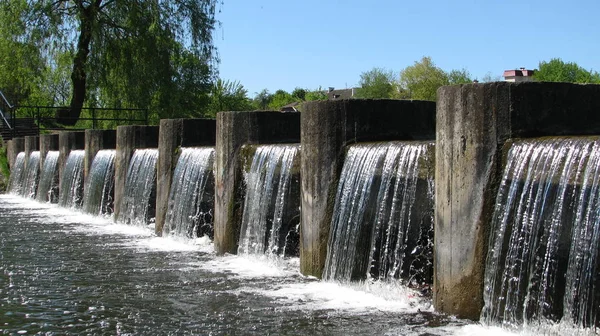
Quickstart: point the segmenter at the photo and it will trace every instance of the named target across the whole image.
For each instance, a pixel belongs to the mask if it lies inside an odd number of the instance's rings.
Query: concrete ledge
[[[162,235],[168,204],[173,172],[177,163],[179,148],[184,147],[211,146],[215,146],[216,128],[216,121],[213,119],[164,119],[160,121],[159,142],[158,147],[159,151],[159,155],[157,167],[157,191],[155,232],[158,236]]]
[[[115,177],[114,198],[114,215],[115,221],[118,217],[121,209],[121,204],[124,193],[126,177],[130,161],[136,148],[158,148],[158,140],[159,126],[118,126],[116,133]]]
[[[434,260],[434,303],[436,310],[464,318],[478,320],[483,303],[485,260],[488,250],[489,231],[497,192],[502,172],[502,146],[509,138],[566,135],[579,135],[600,134],[600,85],[583,85],[560,83],[514,83],[498,82],[492,83],[443,87],[438,90],[436,164],[436,192]]]
[[[435,103],[426,101],[392,100],[356,100],[349,100],[308,102],[304,106],[304,110],[301,114],[301,164],[302,202],[300,250],[301,273],[321,277],[325,263],[330,228],[337,186],[344,159],[344,149],[347,145],[359,142],[395,140],[430,140],[435,138]]]
[[[215,172],[215,200],[214,237],[215,249],[218,254],[231,253],[236,253],[239,237],[241,212],[243,204],[243,198],[240,192],[243,180],[241,169],[238,157],[242,144],[295,143],[300,142],[300,113],[286,113],[270,111],[254,111],[252,112],[221,112],[217,114]]]
[[[85,145],[84,168],[84,180],[86,180],[92,163],[98,151],[104,149],[116,149],[116,130],[89,130],[85,130]]]

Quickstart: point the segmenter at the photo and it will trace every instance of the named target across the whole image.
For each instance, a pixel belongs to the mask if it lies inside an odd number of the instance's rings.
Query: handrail
[[[14,106],[10,104],[4,94],[0,90],[0,96],[8,108],[12,110],[13,108],[14,110]],[[12,128],[10,124],[6,118],[2,109],[0,109],[0,115],[5,123],[9,129],[13,129]]]

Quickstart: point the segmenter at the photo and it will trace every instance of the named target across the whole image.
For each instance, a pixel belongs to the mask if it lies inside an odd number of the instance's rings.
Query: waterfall
[[[83,197],[84,160],[85,150],[72,150],[69,155],[65,164],[59,190],[59,205],[63,207],[80,207]]]
[[[214,148],[182,148],[173,175],[163,233],[184,237],[194,237],[206,235],[212,237],[213,233],[212,224],[212,216],[214,209],[214,179],[213,172]]]
[[[57,151],[49,151],[46,155],[42,169],[36,197],[36,201],[43,202],[56,203],[58,200],[58,170],[57,172],[59,152]]]
[[[407,142],[390,142],[352,145],[348,150],[338,185],[329,239],[324,278],[344,281],[365,279],[370,276],[374,279],[385,279],[400,278],[412,285],[431,284],[432,270],[433,214],[433,143]]]
[[[113,210],[114,184],[114,178],[115,170],[114,163],[116,150],[99,150],[95,156],[91,165],[87,178],[85,182],[83,208],[85,212],[96,215],[107,214],[112,214]]]
[[[488,323],[499,322],[508,326],[519,325],[524,322],[551,320],[569,323],[582,327],[598,325],[600,309],[600,260],[597,253],[600,248],[600,138],[560,138],[518,141],[511,146],[497,196],[491,229],[485,276],[484,306],[481,318]]]
[[[156,177],[156,166],[158,158],[158,149],[136,149],[131,159],[126,176],[125,189],[118,220],[123,223],[144,226],[148,224],[154,216],[155,207]]]
[[[30,153],[27,163],[25,174],[23,177],[23,183],[20,191],[20,195],[24,197],[31,198],[35,198],[38,184],[39,180],[40,162],[40,151],[34,151]]]
[[[25,153],[23,152],[18,153],[14,163],[14,167],[11,167],[12,171],[9,180],[8,189],[10,193],[15,194],[21,194],[21,190],[23,187],[23,180],[25,173]]]
[[[238,253],[253,254],[297,254],[297,228],[299,221],[299,203],[300,203],[298,174],[293,174],[293,167],[298,155],[299,145],[262,145],[257,147],[252,159],[251,166],[245,177],[246,187],[246,195],[244,203]]]

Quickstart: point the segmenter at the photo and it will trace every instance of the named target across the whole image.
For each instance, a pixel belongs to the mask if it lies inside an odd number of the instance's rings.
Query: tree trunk
[[[79,119],[86,96],[87,89],[86,84],[87,77],[86,68],[89,54],[93,28],[102,0],[97,0],[85,7],[82,0],[76,1],[79,13],[79,34],[76,54],[73,61],[73,67],[71,77],[73,90],[70,105],[70,110],[68,118],[63,119],[61,123],[68,125],[74,125]]]

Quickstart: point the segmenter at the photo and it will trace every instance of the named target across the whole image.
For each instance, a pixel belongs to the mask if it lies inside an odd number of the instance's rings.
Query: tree
[[[289,93],[284,90],[277,90],[272,96],[269,104],[268,107],[270,110],[279,110],[284,106],[293,102],[298,102],[302,100],[297,97],[294,97],[293,95]]]
[[[559,58],[554,58],[547,62],[541,61],[539,64],[539,69],[534,72],[534,78],[539,81],[554,82],[586,83],[600,83],[600,74],[594,71],[590,70],[589,71],[584,69],[574,62],[565,63]]]
[[[230,81],[218,79],[213,86],[209,95],[210,97],[210,101],[207,115],[212,117],[216,116],[216,113],[222,111],[245,111],[253,109],[252,103],[247,96],[247,90],[237,81]]]
[[[21,18],[28,12],[28,3],[24,0],[18,1],[0,1],[0,88],[12,104],[23,104],[29,101],[30,97],[34,95],[41,96],[37,89],[42,79],[42,74],[46,71],[45,67],[44,56],[36,44],[39,39],[39,35],[33,26],[28,32],[25,23]]]
[[[408,98],[435,101],[437,89],[442,86],[447,85],[470,83],[472,82],[470,74],[465,69],[446,72],[434,64],[430,57],[423,57],[420,61],[411,66],[409,66],[400,72],[400,85],[403,91],[406,92]]]
[[[34,43],[38,49],[46,51],[47,64],[53,64],[55,55],[71,55],[71,69],[70,73],[71,89],[70,106],[72,117],[78,117],[84,104],[117,107],[149,107],[154,114],[154,118],[192,115],[201,115],[209,101],[208,96],[218,60],[212,42],[212,32],[216,22],[214,16],[218,0],[184,0],[172,1],[138,0],[43,0],[35,2],[26,1],[28,7],[21,18],[29,31],[26,35],[28,43]],[[25,2],[21,0],[10,0],[11,3]]]
[[[318,89],[314,90],[310,90],[306,92],[305,99],[303,100],[308,101],[327,100],[328,98],[326,92],[320,86]]]
[[[273,97],[272,96],[267,89],[263,89],[261,92],[257,93],[253,101],[257,109],[266,110],[267,110],[269,105],[271,102]]]
[[[356,97],[361,98],[394,98],[397,94],[398,90],[395,78],[395,75],[393,71],[380,68],[374,68],[365,72],[360,75],[359,87],[356,93]]]
[[[304,101],[306,98],[307,90],[297,87],[292,91],[291,95],[295,98],[301,101]]]

